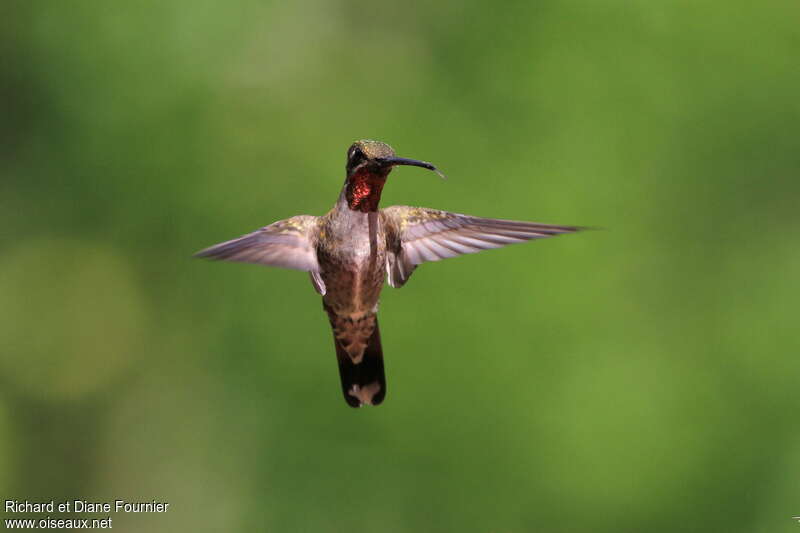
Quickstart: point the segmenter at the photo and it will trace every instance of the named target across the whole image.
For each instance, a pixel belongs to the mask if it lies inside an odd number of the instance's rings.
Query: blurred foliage
[[[164,515],[114,515],[116,531],[651,531],[795,531],[791,516],[800,514],[799,340],[794,309],[799,297],[800,98],[796,2],[486,2],[238,1],[115,2],[6,0],[0,10],[0,236],[0,490],[14,499],[165,500],[173,505]],[[422,266],[403,290],[384,292],[381,320],[389,386],[387,402],[377,409],[350,410],[340,396],[331,334],[317,295],[300,272],[191,260],[193,251],[298,213],[322,214],[334,203],[343,179],[345,148],[356,138],[385,139],[402,155],[433,161],[449,175],[447,183],[414,168],[395,171],[384,193],[384,204],[423,205],[479,215],[601,227],[605,229]]]

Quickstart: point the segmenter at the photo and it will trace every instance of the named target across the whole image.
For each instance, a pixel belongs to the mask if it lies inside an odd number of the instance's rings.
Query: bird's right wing
[[[510,244],[579,231],[580,227],[551,225],[537,223],[477,217],[432,209],[403,206],[392,206],[380,210],[387,233],[388,248],[387,275],[391,287],[401,287],[408,279],[416,266],[424,262],[441,260],[463,254],[477,253],[482,250],[501,247]]]
[[[315,246],[314,231],[317,227],[319,217],[308,215],[301,215],[279,221],[238,238],[218,244],[197,252],[195,256],[221,260],[254,263],[310,272],[313,286],[320,294],[325,294],[325,286],[319,275],[319,268]]]

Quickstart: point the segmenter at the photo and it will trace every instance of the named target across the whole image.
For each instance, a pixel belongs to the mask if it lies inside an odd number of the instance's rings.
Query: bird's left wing
[[[313,281],[319,270],[313,233],[318,223],[318,217],[309,215],[301,215],[279,221],[233,240],[227,241],[197,252],[195,256],[221,260],[253,263],[311,272]]]
[[[561,226],[509,220],[484,218],[431,209],[405,206],[392,206],[380,210],[386,228],[389,254],[387,262],[387,277],[391,287],[401,287],[408,279],[416,266],[424,262],[435,261],[534,239],[544,238],[577,231],[582,228],[570,226]]]

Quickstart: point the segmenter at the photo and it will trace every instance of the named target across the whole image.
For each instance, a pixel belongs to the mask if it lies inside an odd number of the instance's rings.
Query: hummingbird
[[[197,252],[196,256],[220,260],[244,262],[307,271],[314,289],[322,296],[322,303],[332,328],[343,396],[348,406],[378,405],[385,399],[386,390],[382,347],[377,317],[380,295],[385,279],[392,288],[400,288],[406,283],[418,265],[515,243],[575,232],[579,227],[479,217],[433,209],[407,206],[392,206],[379,209],[381,195],[389,174],[396,166],[417,166],[444,176],[432,163],[397,156],[389,145],[375,140],[360,140],[352,143],[347,152],[345,181],[336,204],[323,216],[300,215],[276,222],[255,231]]]

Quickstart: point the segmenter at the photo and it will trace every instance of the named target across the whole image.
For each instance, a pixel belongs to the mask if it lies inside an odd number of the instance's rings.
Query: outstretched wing
[[[233,240],[227,241],[197,252],[194,256],[222,260],[254,263],[310,272],[313,283],[318,292],[324,294],[325,288],[319,276],[319,269],[315,247],[314,230],[318,223],[318,216],[301,215],[279,221]]]
[[[389,256],[387,262],[387,277],[391,287],[402,287],[418,264],[429,261],[436,261],[463,254],[475,253],[487,249],[496,248],[515,243],[579,231],[580,227],[552,225],[499,219],[484,218],[430,209],[405,206],[391,206],[380,211],[387,233]]]

